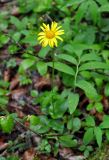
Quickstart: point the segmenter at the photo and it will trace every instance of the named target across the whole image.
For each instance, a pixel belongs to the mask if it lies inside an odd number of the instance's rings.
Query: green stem
[[[74,79],[74,91],[75,93],[77,79],[78,74],[79,70],[80,60],[79,58],[78,63],[76,67],[76,71]]]
[[[52,77],[51,81],[52,91],[52,100],[53,112],[54,114],[54,106],[53,97],[54,99],[53,95],[54,83],[54,52],[52,55],[52,65],[53,63],[52,72]]]

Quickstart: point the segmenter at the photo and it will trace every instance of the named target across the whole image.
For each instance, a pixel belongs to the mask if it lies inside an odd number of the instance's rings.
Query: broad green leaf
[[[81,127],[81,120],[78,118],[74,118],[73,121],[73,130],[74,132],[78,131]]]
[[[100,124],[100,128],[107,129],[109,128],[109,116],[108,115],[104,115],[103,120],[104,121]]]
[[[102,59],[96,54],[94,53],[88,53],[90,54],[86,54],[82,55],[81,59],[80,60],[81,62],[90,61],[98,61]]]
[[[36,63],[38,71],[40,74],[40,75],[44,76],[43,75],[47,73],[47,64],[46,63],[42,61],[39,61]]]
[[[55,119],[62,118],[64,114],[68,108],[68,106],[66,102],[58,101],[57,100],[54,104],[49,107],[49,113],[53,119]]]
[[[61,59],[71,63],[77,65],[77,61],[73,56],[66,54],[59,54],[55,56]]]
[[[50,47],[44,47],[46,48],[41,48],[39,52],[38,51],[38,56],[42,58],[45,58],[49,51],[50,51]]]
[[[33,8],[35,12],[41,12],[45,10],[49,10],[47,9],[51,8],[52,4],[52,0],[42,0],[38,1],[35,1],[35,5],[34,3],[35,7]]]
[[[100,127],[95,127],[94,130],[94,132],[98,146],[101,147],[102,141],[102,131]]]
[[[103,104],[99,102],[96,102],[94,106],[95,106],[96,110],[99,112],[103,112]]]
[[[36,115],[32,115],[27,118],[30,120],[30,124],[35,126],[36,125],[40,123],[40,121],[39,117],[35,116]]]
[[[109,84],[108,82],[105,86],[104,92],[106,97],[107,96],[108,98],[109,94]]]
[[[89,63],[85,63],[80,66],[79,71],[85,70],[98,69],[109,69],[109,64],[107,64],[103,62],[87,62]]]
[[[19,70],[20,73],[24,72],[24,71],[32,66],[35,62],[35,60],[33,59],[25,59],[25,61],[24,59],[20,65]]]
[[[49,131],[50,127],[48,118],[44,116],[39,116],[37,117],[33,115],[30,117],[30,128],[36,132],[37,133],[45,133]]]
[[[107,140],[109,141],[109,130],[105,130],[107,131],[105,132]]]
[[[68,106],[70,114],[71,114],[76,110],[79,100],[79,95],[74,93],[70,93],[68,97]]]
[[[86,126],[89,127],[94,127],[95,126],[95,122],[94,117],[93,117],[89,115],[89,116],[86,117]]]
[[[63,133],[64,128],[64,124],[61,122],[57,120],[51,120],[50,123],[50,125],[52,129],[61,133]]]
[[[100,12],[109,12],[109,4],[106,4],[102,5],[99,9]]]
[[[59,137],[59,141],[62,146],[65,147],[75,147],[77,144],[77,140],[71,138],[73,137],[69,135],[66,135],[64,136]]]
[[[10,115],[6,116],[8,117],[4,117],[0,118],[0,124],[2,129],[4,133],[11,133],[12,130],[14,126],[14,121],[12,116]]]
[[[59,71],[62,72],[63,72],[70,75],[75,75],[75,73],[72,67],[71,67],[66,64],[59,62],[54,62],[54,68]],[[47,65],[53,68],[53,62],[48,62]]]
[[[94,0],[90,1],[89,0],[90,5],[89,9],[92,19],[95,25],[97,23],[99,16],[98,8],[99,10],[99,8],[97,4]]]
[[[89,4],[85,1],[86,2],[81,3],[81,4],[78,9],[76,13],[75,18],[76,23],[79,23],[82,19],[87,11],[88,7]]]
[[[81,80],[77,81],[77,82],[76,86],[82,89],[82,91],[83,89],[87,97],[91,98],[89,99],[97,100],[98,99],[98,95],[96,90],[93,85],[89,82],[84,80]]]
[[[94,129],[92,128],[88,128],[85,133],[83,138],[83,142],[86,146],[87,145],[93,140],[94,136]]]
[[[16,17],[15,16],[11,16],[10,22],[15,25],[18,30],[20,30],[25,29],[22,27],[24,27],[22,22]]]

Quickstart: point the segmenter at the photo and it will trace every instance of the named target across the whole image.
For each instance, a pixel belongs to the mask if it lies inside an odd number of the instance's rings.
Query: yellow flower
[[[37,35],[39,36],[38,39],[43,47],[46,47],[48,44],[51,48],[52,47],[56,46],[57,48],[57,39],[61,40],[62,41],[64,40],[59,36],[63,34],[64,34],[64,30],[60,29],[62,26],[58,26],[58,23],[54,22],[52,22],[51,25],[51,27],[48,23],[47,25],[43,23],[43,26],[41,26],[42,32],[41,32]]]

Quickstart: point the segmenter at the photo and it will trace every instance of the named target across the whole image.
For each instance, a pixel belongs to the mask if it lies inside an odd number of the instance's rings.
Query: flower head
[[[54,22],[52,22],[51,25],[51,27],[48,23],[47,25],[43,23],[43,26],[41,26],[42,32],[41,32],[37,35],[39,36],[38,39],[43,47],[46,47],[48,44],[51,48],[52,47],[56,46],[57,48],[57,39],[61,40],[62,41],[64,40],[59,36],[63,34],[64,34],[64,30],[60,29],[62,26],[58,26],[58,23]]]

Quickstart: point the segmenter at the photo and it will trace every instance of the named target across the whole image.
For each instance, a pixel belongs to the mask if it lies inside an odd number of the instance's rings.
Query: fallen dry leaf
[[[4,81],[9,81],[10,79],[10,69],[8,69],[4,71]]]
[[[33,84],[34,82],[34,87],[39,90],[46,89],[46,88],[50,88],[51,87],[51,83],[49,78],[43,77],[39,77],[33,80],[34,81]]]
[[[28,149],[28,150],[24,152],[22,160],[33,160],[34,157],[36,153],[34,149],[35,148],[32,148]]]
[[[19,83],[19,75],[17,73],[11,81],[10,84],[10,90],[13,90]]]
[[[11,98],[17,101],[24,95],[27,93],[27,89],[25,88],[18,88],[20,89],[13,90],[11,93]]]

